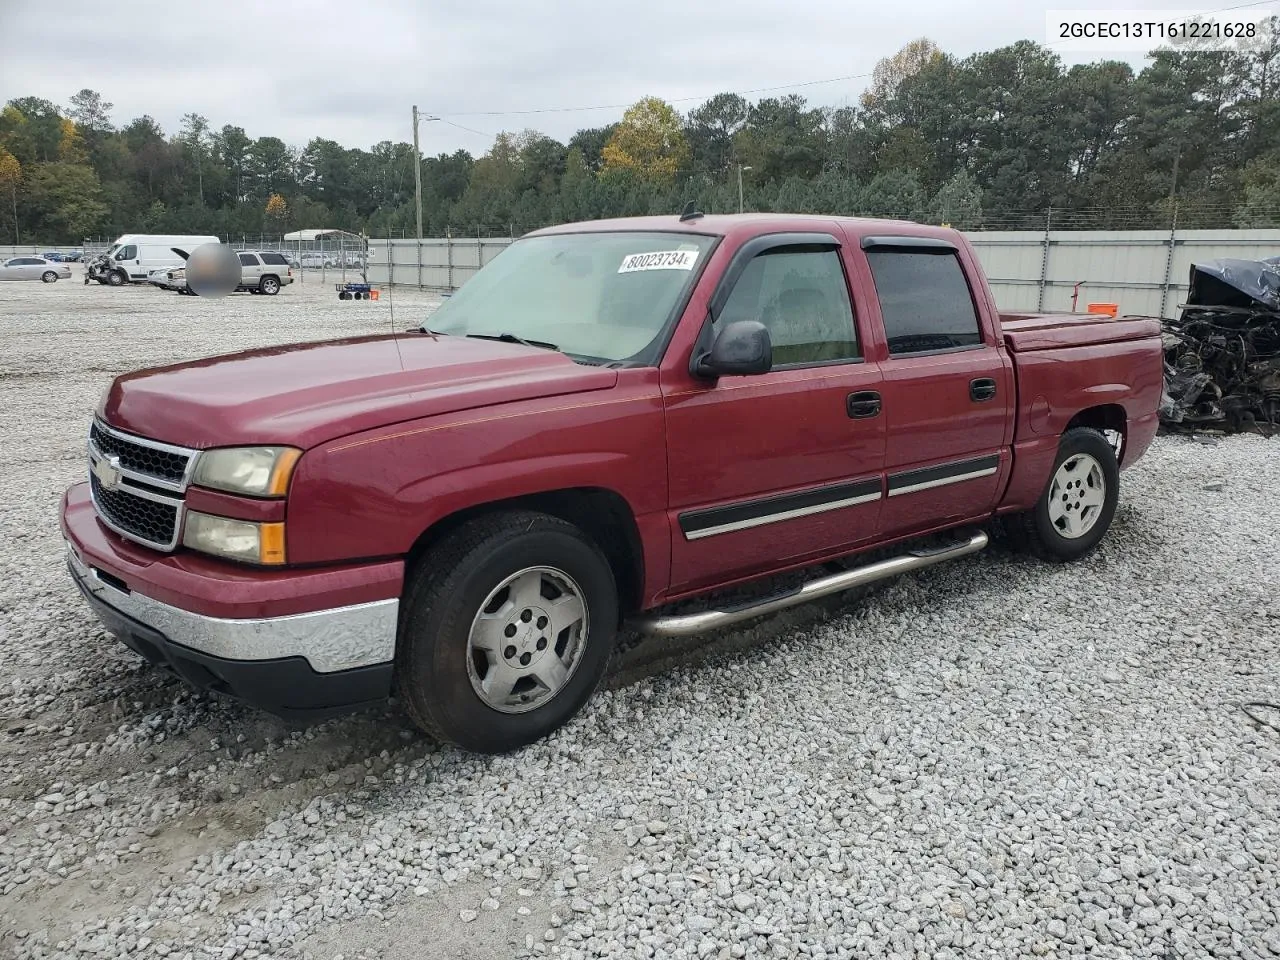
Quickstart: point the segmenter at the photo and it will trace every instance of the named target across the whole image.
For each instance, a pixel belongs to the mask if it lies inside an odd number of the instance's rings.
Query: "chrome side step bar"
[[[905,554],[811,581],[784,593],[763,600],[728,608],[664,617],[642,617],[631,624],[642,633],[664,637],[687,637],[718,629],[904,573],[910,572],[978,552],[987,546],[989,539],[985,532],[979,531],[958,542],[933,548],[921,548]]]

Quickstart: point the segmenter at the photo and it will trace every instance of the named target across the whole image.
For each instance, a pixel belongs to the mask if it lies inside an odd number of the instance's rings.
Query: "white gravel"
[[[709,648],[669,650],[655,667],[633,659],[576,723],[513,757],[477,758],[422,739],[397,709],[295,729],[237,704],[198,695],[140,662],[101,631],[66,579],[56,521],[58,495],[84,472],[82,445],[88,413],[113,372],[240,347],[391,329],[387,304],[344,303],[314,281],[278,296],[210,301],[71,283],[0,285],[0,706],[0,952],[20,957],[772,957],[1276,957],[1280,946],[1280,734],[1245,717],[1239,701],[1279,701],[1280,447],[1257,438],[1161,440],[1125,480],[1116,526],[1094,558],[1063,568],[1013,557],[998,540],[985,554],[888,584],[864,600],[809,608],[721,638]],[[425,294],[398,293],[397,326],[407,326],[429,306]]]

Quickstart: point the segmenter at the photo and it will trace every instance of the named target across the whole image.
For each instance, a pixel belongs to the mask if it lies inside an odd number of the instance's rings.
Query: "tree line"
[[[427,235],[512,233],[569,220],[678,211],[691,198],[706,212],[734,212],[741,196],[745,209],[897,217],[976,227],[1034,228],[1045,224],[1099,228],[1166,226],[1175,215],[1182,226],[1280,226],[1280,43],[1273,39],[1256,49],[1230,53],[1188,49],[1154,51],[1141,71],[1111,60],[1066,67],[1053,51],[1029,40],[959,59],[921,38],[878,64],[869,87],[856,105],[821,107],[796,94],[750,101],[737,93],[720,93],[683,115],[658,98],[644,97],[608,126],[578,130],[565,144],[534,130],[500,133],[481,157],[462,150],[422,159],[424,230]],[[226,237],[326,226],[381,236],[412,235],[414,228],[414,152],[410,143],[383,141],[366,150],[318,137],[299,149],[274,136],[251,138],[235,124],[213,129],[204,116],[189,112],[171,135],[148,115],[117,128],[102,94],[85,88],[64,107],[38,97],[15,98],[0,111],[0,241],[75,242],[86,236],[130,231],[214,233]]]

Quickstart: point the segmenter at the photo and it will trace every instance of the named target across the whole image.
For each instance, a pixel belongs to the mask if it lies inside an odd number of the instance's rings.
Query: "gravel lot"
[[[397,709],[299,728],[188,689],[141,663],[100,629],[66,578],[55,514],[61,490],[84,475],[83,438],[91,408],[112,375],[132,368],[252,346],[392,329],[388,303],[345,303],[313,279],[272,299],[245,295],[214,301],[83,285],[0,284],[0,490],[0,954],[21,957],[716,957],[1271,957],[1280,953],[1280,733],[1245,716],[1240,701],[1279,701],[1280,466],[1274,441],[1161,439],[1125,483],[1113,533],[1090,561],[1059,569],[1012,556],[999,540],[985,554],[884,585],[869,597],[798,610],[699,646],[631,651],[586,714],[557,735],[514,756],[481,759],[428,742]],[[427,295],[397,293],[396,326],[405,328],[430,307]]]

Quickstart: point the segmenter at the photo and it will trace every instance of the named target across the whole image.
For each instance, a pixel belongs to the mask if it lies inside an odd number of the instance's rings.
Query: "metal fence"
[[[479,239],[475,238],[425,238],[419,242],[412,239],[370,239],[368,247],[368,279],[370,283],[413,286],[451,292],[459,287],[510,244],[510,238]]]
[[[1012,311],[1084,311],[1089,303],[1117,303],[1122,313],[1171,317],[1185,297],[1191,263],[1220,258],[1260,259],[1280,255],[1280,229],[1233,230],[1174,230],[1099,231],[977,231],[965,233],[976,249],[1000,308]],[[412,286],[441,291],[455,290],[510,243],[507,238],[432,238],[416,243],[413,239],[369,240],[368,279],[370,283]]]
[[[18,245],[0,245],[0,260],[16,256],[42,256],[48,252],[54,252],[65,255],[81,248],[70,245],[49,244],[45,245],[37,244],[22,244]]]
[[[1117,303],[1122,313],[1164,317],[1173,316],[1186,295],[1191,264],[1217,258],[1262,259],[1280,254],[1280,229],[1230,230],[1169,230],[1125,231],[978,232],[965,234],[975,247],[999,305],[1004,309],[1059,312],[1072,309],[1073,294],[1079,311],[1092,302]]]

